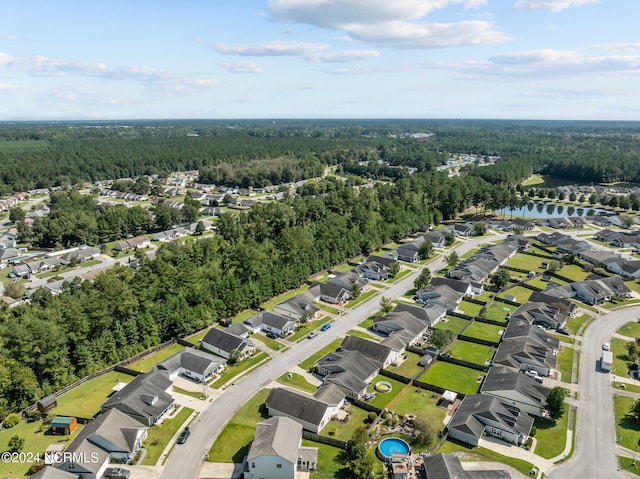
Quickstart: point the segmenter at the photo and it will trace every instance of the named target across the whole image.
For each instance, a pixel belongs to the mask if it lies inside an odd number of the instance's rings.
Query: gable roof
[[[261,456],[277,456],[294,465],[297,463],[298,452],[302,435],[302,426],[291,418],[281,417],[273,417],[257,424],[254,438],[248,453],[247,461],[251,461]]]
[[[47,466],[29,477],[32,479],[78,479],[80,475],[61,470],[51,466]]]
[[[494,364],[490,369],[481,387],[480,392],[494,393],[498,393],[502,391],[515,391],[527,398],[533,403],[542,406],[546,404],[546,399],[550,393],[549,389],[541,385],[524,374],[513,368]]]
[[[315,314],[319,309],[314,303],[314,299],[312,295],[306,292],[303,292],[289,299],[277,304],[276,308],[284,309],[300,316],[310,313]]]
[[[340,349],[344,351],[357,351],[367,358],[375,363],[380,367],[394,354],[392,349],[379,343],[355,336],[347,335],[341,344]]]
[[[334,383],[346,391],[353,392],[357,394],[366,388],[368,378],[377,374],[380,368],[376,363],[370,360],[358,351],[341,351],[327,354],[318,361],[318,366],[330,372],[325,378],[325,382]]]
[[[531,340],[527,337],[516,337],[502,341],[499,346],[493,359],[493,364],[501,364],[517,368],[519,369],[521,364],[525,362],[529,364],[536,365],[550,369],[556,368],[557,357],[554,350],[537,342]]]
[[[441,285],[445,285],[454,290],[460,293],[466,294],[469,289],[469,283],[465,282],[452,278],[442,277],[438,276],[434,276],[431,280],[431,286],[436,287]]]
[[[436,304],[432,304],[424,306],[407,304],[408,303],[398,302],[392,313],[406,312],[422,321],[428,326],[432,326],[441,318],[446,315],[446,310],[443,306]]]
[[[452,455],[439,453],[431,456],[425,456],[422,467],[427,479],[511,479],[511,475],[507,471],[501,470],[480,470],[466,471],[463,469],[459,458]]]
[[[511,318],[507,325],[502,337],[503,341],[516,338],[526,338],[530,341],[546,347],[548,348],[557,350],[560,342],[557,338],[546,333],[546,332],[524,320]]]
[[[319,426],[328,408],[328,404],[312,396],[302,392],[280,387],[271,390],[265,402],[266,406],[293,418],[298,419],[307,423]]]
[[[237,349],[241,351],[246,348],[254,346],[252,342],[223,330],[215,328],[211,328],[202,340],[202,342],[220,350],[230,353]]]
[[[215,370],[226,362],[221,358],[192,347],[187,347],[170,357],[164,361],[156,365],[155,368],[168,371],[171,373],[177,370],[181,367],[185,369],[204,376],[210,371]]]

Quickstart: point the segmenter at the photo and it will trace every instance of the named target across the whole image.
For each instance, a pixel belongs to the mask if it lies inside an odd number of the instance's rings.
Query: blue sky
[[[4,0],[0,9],[0,120],[168,118],[457,118],[640,120],[640,37],[637,26],[640,10],[639,0],[181,0],[137,0],[57,1]]]

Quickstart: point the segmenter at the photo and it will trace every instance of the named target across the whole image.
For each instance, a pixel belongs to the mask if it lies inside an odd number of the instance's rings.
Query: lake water
[[[551,218],[558,218],[592,216],[602,214],[611,214],[613,212],[599,208],[591,208],[549,204],[544,202],[531,202],[526,205],[518,209],[510,210],[507,208],[497,211],[507,219],[512,218],[528,218],[532,219]]]

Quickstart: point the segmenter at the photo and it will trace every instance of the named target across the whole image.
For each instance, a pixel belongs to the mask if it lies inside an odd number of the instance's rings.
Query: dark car
[[[266,336],[271,339],[276,339],[277,337],[278,336],[274,333],[270,331],[266,333]]]
[[[184,429],[179,436],[177,440],[177,443],[180,444],[184,444],[187,440],[190,434],[190,432],[189,427],[185,427]]]
[[[559,328],[558,327],[557,332],[564,335],[570,335],[570,333],[567,329],[563,328]]]
[[[104,473],[103,478],[106,479],[128,479],[130,476],[130,471],[126,469],[115,467],[117,468],[107,468]]]

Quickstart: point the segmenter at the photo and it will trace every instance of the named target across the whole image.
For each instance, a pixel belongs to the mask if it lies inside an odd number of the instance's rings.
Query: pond
[[[511,210],[507,208],[497,211],[500,215],[504,215],[505,219],[516,218],[532,218],[536,219],[545,218],[560,218],[590,216],[606,214],[613,214],[613,212],[599,208],[591,208],[559,205],[543,202],[529,202],[526,206]]]

